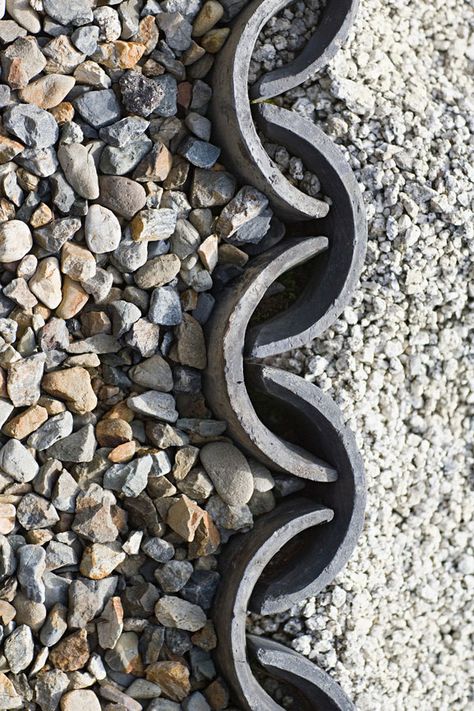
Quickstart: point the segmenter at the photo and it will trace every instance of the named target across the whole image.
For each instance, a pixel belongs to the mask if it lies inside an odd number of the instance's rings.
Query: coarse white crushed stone
[[[474,242],[473,83],[472,74],[474,12],[464,0],[419,0],[415,1],[363,0],[351,36],[323,74],[285,96],[280,103],[315,120],[344,151],[364,192],[369,228],[368,252],[359,287],[350,305],[331,330],[309,346],[279,359],[279,363],[319,385],[337,401],[356,436],[366,465],[368,500],[365,530],[346,568],[322,594],[281,616],[253,620],[253,629],[291,645],[333,675],[354,701],[359,711],[456,710],[474,709],[474,497],[472,492],[474,371],[472,288]],[[287,9],[279,37],[293,33],[291,12]],[[295,15],[304,16],[304,3],[296,3]],[[258,61],[265,61],[260,44]],[[281,162],[291,158],[280,151]],[[266,71],[274,60],[267,56]]]

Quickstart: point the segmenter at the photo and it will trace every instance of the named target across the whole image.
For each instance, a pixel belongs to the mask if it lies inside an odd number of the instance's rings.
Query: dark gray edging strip
[[[245,272],[222,292],[207,330],[209,362],[205,377],[206,396],[216,415],[227,421],[229,434],[244,450],[275,470],[292,474],[308,481],[304,495],[283,500],[274,511],[260,517],[251,531],[234,537],[221,556],[222,581],[213,611],[219,639],[216,660],[242,708],[251,711],[275,711],[281,708],[264,690],[251,669],[250,658],[266,672],[293,685],[304,699],[304,708],[322,711],[351,711],[355,707],[333,679],[302,656],[270,640],[246,635],[247,609],[266,615],[283,611],[329,584],[349,559],[362,529],[366,495],[363,465],[353,437],[335,403],[316,386],[295,375],[264,365],[260,359],[301,346],[327,330],[347,305],[356,286],[365,254],[366,226],[362,199],[355,179],[342,154],[315,124],[286,110],[260,102],[300,84],[315,71],[324,67],[346,38],[356,10],[357,0],[329,0],[315,34],[294,62],[263,77],[249,92],[247,78],[252,52],[261,28],[291,0],[258,0],[247,7],[236,20],[230,37],[215,63],[213,105],[215,140],[222,146],[225,159],[244,183],[251,183],[267,195],[276,214],[288,222],[313,220],[314,237],[291,238],[252,260]],[[284,312],[258,326],[249,327],[251,317],[269,287],[283,273],[313,258],[312,273],[300,297]],[[320,177],[323,192],[331,198],[331,207],[291,186],[268,156],[258,136],[256,122],[269,139],[284,145]],[[259,418],[247,388],[262,392],[279,409],[297,417],[303,436],[298,446],[274,434]],[[289,556],[286,545],[292,545],[293,556]]]

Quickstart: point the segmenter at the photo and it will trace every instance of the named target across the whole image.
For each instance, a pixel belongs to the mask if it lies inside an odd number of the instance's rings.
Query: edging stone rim
[[[264,76],[249,90],[247,80],[252,52],[264,24],[291,2],[284,0],[255,1],[240,14],[214,68],[212,110],[215,139],[223,149],[225,159],[244,183],[252,184],[267,195],[276,214],[288,223],[312,220],[316,237],[290,238],[251,261],[246,271],[219,294],[219,299],[207,329],[209,361],[204,380],[205,395],[216,415],[227,421],[229,434],[245,451],[272,468],[307,480],[303,496],[289,497],[272,512],[260,516],[250,533],[236,535],[221,556],[222,580],[213,611],[219,639],[216,660],[242,708],[251,711],[275,711],[282,708],[260,685],[249,663],[250,657],[267,673],[293,685],[303,697],[308,709],[351,711],[356,708],[333,679],[301,655],[270,640],[246,634],[247,609],[266,615],[284,611],[299,601],[322,590],[345,565],[354,548],[363,525],[366,491],[363,464],[352,433],[345,425],[339,409],[327,394],[298,376],[263,364],[260,359],[302,346],[329,329],[347,305],[358,281],[366,250],[367,232],[363,201],[353,173],[339,149],[312,122],[289,111],[262,102],[300,84],[327,64],[346,38],[355,15],[358,0],[329,0],[318,28],[296,60]],[[253,313],[269,287],[282,273],[314,257],[315,265],[301,296],[284,312],[263,323],[248,327]],[[331,205],[306,195],[288,182],[267,154],[257,132],[256,123],[267,138],[287,146],[290,151],[304,159],[307,168],[317,174]],[[304,446],[293,444],[274,434],[262,421],[254,408],[248,387],[264,393],[277,408],[301,418]],[[277,558],[283,547],[305,532],[306,550],[296,559]],[[272,570],[264,570],[273,558]]]

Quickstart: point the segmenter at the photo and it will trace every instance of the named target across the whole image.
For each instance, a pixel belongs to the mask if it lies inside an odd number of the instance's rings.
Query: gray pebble
[[[101,90],[93,90],[86,92],[74,101],[74,104],[79,113],[86,122],[95,128],[100,128],[117,121],[121,116],[121,107],[113,89],[103,89]]]
[[[39,470],[39,466],[34,458],[27,448],[22,443],[15,439],[9,439],[0,451],[0,468],[16,481],[23,483],[31,481],[35,477]]]
[[[24,670],[30,665],[33,660],[34,654],[34,644],[32,634],[30,628],[25,625],[20,625],[8,636],[4,644],[4,654],[11,672],[17,674]]]
[[[165,392],[171,391],[173,387],[173,376],[170,367],[161,355],[157,354],[149,358],[144,360],[130,369],[129,374],[130,378],[136,383],[141,386],[148,389],[154,389]]]
[[[100,303],[106,299],[112,287],[113,281],[113,274],[101,268],[97,268],[96,273],[90,278],[81,282],[81,286],[87,293],[91,295],[96,303]]]
[[[247,222],[229,237],[226,238],[226,241],[236,246],[239,246],[243,244],[258,244],[265,236],[268,232],[273,214],[270,209],[266,209],[258,216]]]
[[[30,172],[39,177],[44,178],[52,176],[58,168],[58,162],[56,152],[53,147],[48,147],[44,148],[26,148],[22,153],[15,157],[15,162],[22,166]]]
[[[57,510],[68,513],[74,513],[75,509],[75,501],[79,491],[76,481],[68,471],[64,469],[60,474],[53,489],[52,498],[52,502]]]
[[[101,254],[114,251],[118,246],[120,242],[122,234],[120,223],[114,213],[110,210],[100,205],[92,205],[89,210],[86,216],[84,228],[86,242],[89,249],[96,254]]]
[[[156,78],[155,82],[162,92],[162,96],[154,110],[154,113],[162,117],[168,117],[175,116],[177,112],[177,82],[175,78],[169,74],[165,74]]]
[[[54,540],[52,540],[48,545],[46,555],[46,570],[53,571],[66,566],[75,566],[78,562],[78,555],[71,545]]]
[[[184,51],[190,47],[191,43],[192,26],[190,22],[178,12],[163,12],[156,15],[158,27],[165,33],[166,41],[169,47],[175,50]]]
[[[113,329],[113,334],[115,338],[119,338],[130,330],[132,326],[142,315],[140,310],[136,305],[124,300],[117,300],[112,303],[110,307],[112,317]]]
[[[212,442],[204,446],[200,452],[201,461],[222,500],[231,505],[246,504],[252,496],[254,485],[252,474],[247,459],[233,444],[225,442]]]
[[[152,417],[172,423],[176,422],[178,417],[178,413],[175,408],[175,400],[173,396],[169,394],[160,392],[154,390],[150,390],[141,394],[132,396],[127,399],[127,404],[133,411],[143,415]]]
[[[175,553],[175,549],[172,544],[159,537],[154,537],[147,540],[146,542],[142,544],[142,550],[147,556],[160,563],[166,563],[167,561],[171,561]]]
[[[49,671],[44,671],[35,678],[35,700],[41,709],[41,711],[56,711],[59,707],[60,700],[68,688],[70,683],[69,677],[62,671],[58,669],[54,669]]]
[[[196,691],[189,696],[183,703],[183,711],[211,711],[211,707],[206,700],[202,693]]]
[[[84,54],[88,56],[92,55],[96,51],[99,37],[99,27],[92,25],[88,25],[79,27],[71,34],[71,40],[77,49]]]
[[[138,496],[146,487],[148,482],[148,478],[152,465],[152,459],[150,455],[146,455],[125,464],[116,464],[110,467],[104,474],[103,483],[104,488],[122,492],[125,496],[134,497]]]
[[[148,153],[153,145],[151,140],[145,136],[143,136],[120,147],[106,146],[101,155],[99,167],[102,173],[113,175],[124,175],[132,171]]]
[[[106,602],[115,592],[118,580],[117,576],[111,576],[97,581],[80,578],[72,581],[69,588],[69,609],[68,626],[71,628],[81,629],[102,611]]]
[[[102,140],[112,146],[119,147],[125,146],[131,142],[135,141],[146,131],[149,126],[149,121],[139,116],[128,116],[113,124],[100,129],[99,135]]]
[[[74,0],[70,2],[66,2],[63,0],[43,0],[43,4],[44,10],[50,17],[58,22],[62,25],[85,25],[93,21],[93,17],[90,0]]]
[[[164,562],[163,566],[155,571],[155,577],[164,592],[169,593],[179,592],[189,580],[194,570],[192,563],[188,561],[169,560],[169,562],[159,561]]]
[[[112,263],[121,271],[129,273],[134,272],[141,267],[147,262],[148,255],[147,242],[138,242],[132,239],[126,232],[125,235],[111,257]]]
[[[205,208],[225,205],[234,197],[236,186],[236,182],[234,177],[230,174],[223,171],[211,171],[203,169],[195,169],[191,190],[191,203],[194,208]]]
[[[64,243],[72,238],[77,231],[81,228],[81,221],[77,218],[60,218],[51,222],[47,225],[34,231],[35,240],[47,253],[55,253],[59,252]]]
[[[28,493],[22,498],[17,508],[17,517],[21,526],[27,530],[31,530],[37,528],[48,528],[54,525],[60,519],[53,505],[44,498],[32,493]]]
[[[53,145],[58,139],[59,133],[58,125],[50,113],[32,104],[21,104],[8,108],[3,115],[3,121],[6,129],[24,143],[33,148],[46,148]]]
[[[221,151],[218,147],[210,143],[198,139],[193,136],[188,136],[182,141],[177,152],[198,168],[209,169],[216,163]]]
[[[72,143],[70,144],[61,144],[58,150],[58,158],[67,180],[77,194],[86,199],[95,199],[99,197],[99,184],[97,171],[91,150],[91,146],[85,146],[79,143]]]
[[[18,566],[17,577],[23,591],[28,599],[34,602],[40,603],[44,603],[45,599],[45,587],[42,578],[45,569],[46,553],[44,548],[39,545],[28,544],[20,547],[18,554]]]
[[[79,462],[88,462],[92,460],[94,455],[97,444],[94,433],[94,427],[91,425],[86,425],[77,431],[53,444],[47,451],[47,456],[59,459],[60,461]]]
[[[151,298],[148,316],[149,320],[155,324],[167,326],[178,325],[182,320],[182,313],[181,304],[178,293],[174,287],[169,286],[165,286],[154,289]]]

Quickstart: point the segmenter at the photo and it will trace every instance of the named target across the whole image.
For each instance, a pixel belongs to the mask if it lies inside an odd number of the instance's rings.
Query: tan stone
[[[194,21],[192,35],[194,37],[201,37],[215,26],[222,17],[224,13],[224,9],[222,5],[215,0],[207,0],[202,7]]]
[[[191,635],[191,639],[192,643],[206,651],[210,651],[214,649],[217,645],[217,637],[214,625],[211,620],[207,620],[205,626],[200,630]]]
[[[197,252],[204,266],[211,273],[217,264],[218,258],[218,245],[219,241],[217,235],[209,235],[201,244],[198,249]]]
[[[54,309],[58,307],[62,300],[62,282],[58,259],[51,256],[40,261],[34,275],[31,278],[28,284],[31,291],[38,299],[50,309]]]
[[[149,289],[165,285],[172,281],[179,272],[181,268],[181,262],[178,256],[174,254],[163,254],[150,260],[135,272],[134,276],[136,285],[143,289]]]
[[[176,481],[182,481],[187,475],[196,462],[199,453],[199,449],[193,446],[190,445],[179,448],[175,455],[175,459],[172,471],[173,476]]]
[[[18,182],[21,188],[27,191],[35,191],[38,189],[40,178],[32,173],[25,169],[20,167],[16,169],[16,174]]]
[[[189,547],[188,554],[190,559],[199,558],[214,554],[220,546],[220,534],[211,517],[206,511],[204,513],[195,532],[194,538]]]
[[[43,545],[49,542],[53,538],[53,534],[50,530],[46,529],[34,529],[26,532],[25,537],[28,543],[32,544]]]
[[[183,311],[187,312],[192,311],[197,307],[198,298],[198,294],[193,288],[189,288],[180,293],[180,298]]]
[[[156,47],[159,37],[159,30],[156,21],[155,16],[151,15],[145,15],[140,22],[138,31],[136,35],[136,40],[145,46],[145,50],[144,54],[149,54]]]
[[[0,534],[7,535],[14,529],[15,525],[16,514],[16,510],[14,505],[10,503],[0,503]]]
[[[15,206],[8,200],[4,198],[0,198],[0,223],[6,222],[6,221],[14,219],[16,213]]]
[[[185,495],[183,495],[178,502],[172,505],[168,511],[167,522],[170,527],[174,531],[186,541],[190,542],[194,540],[195,533],[205,513],[200,507]]]
[[[81,320],[82,330],[85,337],[96,335],[103,333],[111,333],[112,328],[110,319],[104,311],[89,311],[81,315]]]
[[[23,439],[40,427],[48,418],[48,413],[45,408],[37,404],[30,407],[29,408],[13,418],[3,426],[3,432],[8,436],[17,439]]]
[[[87,639],[87,633],[85,629],[81,629],[65,638],[60,641],[51,651],[49,656],[49,660],[54,667],[65,672],[71,672],[81,669],[86,665],[89,658],[89,647]]]
[[[103,419],[97,423],[95,432],[97,440],[100,446],[107,447],[115,447],[119,445],[130,441],[133,437],[132,429],[127,421],[117,418],[109,419]]]
[[[136,442],[132,440],[132,441],[121,444],[117,446],[108,454],[108,458],[111,462],[116,463],[125,463],[131,460],[134,456],[136,452]]]
[[[20,710],[24,708],[23,699],[17,692],[13,684],[7,676],[2,672],[0,672],[0,698],[3,699],[5,705],[2,707],[5,709],[18,709]]]
[[[13,605],[8,602],[4,600],[0,600],[0,618],[3,625],[7,625],[15,618],[16,614],[16,610]]]
[[[213,711],[220,711],[227,708],[229,704],[229,694],[228,690],[224,684],[220,679],[215,679],[206,689],[204,693],[209,704]]]
[[[161,182],[166,179],[172,167],[173,157],[171,153],[163,143],[157,142],[153,148],[138,165],[133,175],[134,179],[140,182],[147,182],[152,181]],[[133,238],[138,240],[138,237]]]
[[[204,35],[200,41],[203,48],[210,54],[215,54],[219,52],[225,43],[230,33],[230,28],[227,27],[223,28],[216,28],[211,30]]]
[[[183,53],[182,57],[182,61],[185,66],[189,66],[195,63],[205,55],[205,50],[198,44],[193,40],[191,46]]]
[[[84,689],[77,689],[65,693],[60,700],[60,707],[61,711],[101,711],[101,705],[96,695],[92,690]]]
[[[206,346],[202,328],[198,321],[189,314],[184,312],[182,323],[175,328],[176,339],[170,353],[170,357],[183,365],[187,365],[201,370],[206,368],[207,363]]]
[[[121,70],[132,69],[142,57],[146,50],[145,44],[134,42],[127,42],[122,40],[118,40],[113,42],[109,42],[101,44],[100,48],[102,55],[99,63],[113,70]]]
[[[119,543],[115,544],[112,543],[108,544],[95,543],[86,548],[83,554],[80,566],[80,571],[82,575],[94,580],[100,580],[110,575],[116,567],[122,563],[126,556],[121,548]]]
[[[132,422],[134,418],[135,414],[128,406],[126,400],[123,400],[115,405],[109,410],[104,414],[103,419],[120,419],[124,420],[128,423]]]
[[[90,279],[95,275],[97,267],[95,257],[90,251],[78,244],[68,240],[63,246],[61,252],[61,271],[75,281],[86,281]]]
[[[155,683],[161,687],[164,696],[174,701],[181,702],[187,697],[191,690],[189,678],[189,671],[186,665],[178,661],[163,661],[150,664],[146,670],[146,679]]]
[[[24,146],[19,142],[9,138],[5,136],[0,135],[0,165],[9,162],[13,158],[24,150]]]
[[[87,303],[89,296],[81,286],[80,284],[65,276],[63,282],[63,286],[62,290],[63,296],[62,300],[56,311],[56,315],[58,318],[69,319],[77,315]]]
[[[40,405],[46,409],[49,416],[53,416],[61,413],[65,411],[66,407],[64,403],[60,401],[50,397],[46,396],[41,396],[38,401],[38,405]]]
[[[123,627],[123,609],[120,597],[111,597],[107,603],[97,623],[97,633],[100,646],[104,649],[113,649],[121,635]]]
[[[249,259],[249,257],[246,253],[235,246],[227,243],[220,243],[218,250],[218,256],[219,262],[228,263],[234,264],[238,266],[245,266]]]
[[[73,104],[67,101],[65,101],[60,103],[56,106],[49,110],[53,116],[58,124],[61,125],[71,122],[73,119],[75,114],[75,110]]]
[[[90,412],[97,406],[97,398],[91,385],[91,378],[89,373],[85,368],[79,367],[73,367],[68,369],[55,371],[48,373],[43,377],[42,384],[42,388],[48,393],[52,395],[63,399],[67,401],[71,410],[76,413],[83,414]]]
[[[29,79],[29,74],[26,66],[26,62],[20,57],[16,57],[11,60],[5,75],[5,81],[9,84],[12,89],[17,89],[27,86]]]
[[[54,216],[52,211],[50,207],[44,203],[40,203],[37,209],[35,210],[30,219],[30,225],[35,229],[42,227],[52,221]]]
[[[32,82],[27,86],[20,90],[19,97],[24,102],[34,104],[44,109],[50,109],[58,105],[64,99],[74,86],[76,81],[75,78],[64,74],[57,74],[53,73],[42,77]]]

